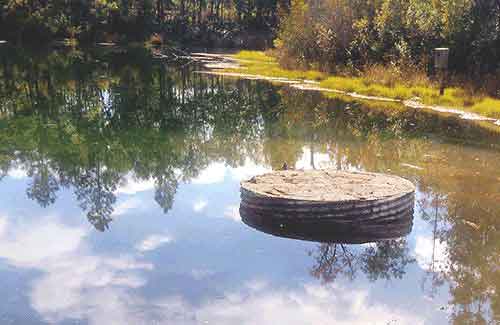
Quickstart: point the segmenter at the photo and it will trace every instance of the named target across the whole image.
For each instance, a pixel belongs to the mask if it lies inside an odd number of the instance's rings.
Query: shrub
[[[499,33],[498,26],[500,19],[500,2],[467,0],[455,1],[417,0],[324,0],[320,1],[292,0],[292,7],[289,15],[285,16],[280,26],[276,45],[280,62],[286,66],[310,67],[315,64],[325,70],[338,72],[346,67],[353,71],[362,70],[367,66],[375,64],[391,65],[404,69],[411,67],[410,71],[422,80],[411,80],[419,84],[428,82],[421,75],[413,72],[428,70],[432,48],[443,46],[450,46],[450,68],[456,72],[467,73],[468,77],[482,82],[485,74],[494,73],[500,69]],[[391,83],[391,78],[383,78]],[[488,93],[492,92],[490,83]]]

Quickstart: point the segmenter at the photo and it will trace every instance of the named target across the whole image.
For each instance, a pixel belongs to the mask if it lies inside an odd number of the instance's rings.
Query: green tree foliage
[[[489,0],[297,0],[292,2],[291,12],[282,22],[276,44],[282,61],[308,66],[315,65],[330,70],[340,66],[351,66],[362,68],[371,63],[394,63],[402,66],[410,64],[428,66],[432,49],[441,46],[447,46],[451,48],[450,64],[453,69],[463,72],[488,73],[498,73],[500,58],[500,2]]]
[[[0,0],[0,36],[13,40],[41,41],[57,38],[75,38],[85,41],[142,41],[154,33],[164,33],[170,38],[215,38],[222,39],[234,36],[238,31],[259,32],[266,37],[270,37],[278,23],[278,9],[287,7],[287,0],[122,0],[36,0],[32,1]]]

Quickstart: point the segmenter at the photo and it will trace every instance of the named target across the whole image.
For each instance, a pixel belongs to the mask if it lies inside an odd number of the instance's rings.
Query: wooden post
[[[447,77],[448,64],[449,52],[449,48],[435,48],[433,52],[434,56],[434,66],[437,71],[439,79],[440,79],[440,96],[444,95],[445,86]]]

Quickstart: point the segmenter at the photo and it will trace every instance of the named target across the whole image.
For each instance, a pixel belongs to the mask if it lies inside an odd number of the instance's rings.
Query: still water
[[[264,82],[233,79],[199,74],[196,64],[161,62],[142,49],[35,52],[3,47],[0,54],[0,324],[416,324],[497,324],[500,320],[500,134],[451,117],[324,96]],[[405,237],[362,244],[322,243],[272,236],[243,224],[239,214],[239,181],[280,166],[285,162],[296,168],[328,168],[392,173],[406,178],[418,185],[412,231]]]

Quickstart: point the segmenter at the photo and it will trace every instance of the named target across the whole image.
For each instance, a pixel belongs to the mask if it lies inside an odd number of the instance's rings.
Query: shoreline
[[[464,120],[481,121],[500,127],[500,119],[484,115],[470,111],[463,107],[427,104],[417,97],[404,99],[370,95],[357,92],[322,86],[322,81],[335,76],[322,75],[321,80],[312,80],[304,78],[292,78],[284,76],[269,75],[253,73],[246,65],[253,61],[238,58],[238,54],[230,54],[198,53],[192,53],[193,59],[198,60],[202,58],[201,62],[207,70],[205,71],[197,71],[198,73],[216,75],[238,78],[253,80],[260,80],[285,84],[293,88],[306,91],[317,91],[325,93],[333,93],[357,99],[373,101],[399,103],[408,108],[420,109],[424,109],[439,113],[450,114],[455,115]],[[294,72],[293,70],[289,70],[281,69],[284,71]],[[262,64],[269,64],[269,62],[262,62]],[[303,72],[305,76],[309,72]],[[300,75],[301,71],[296,73]]]

